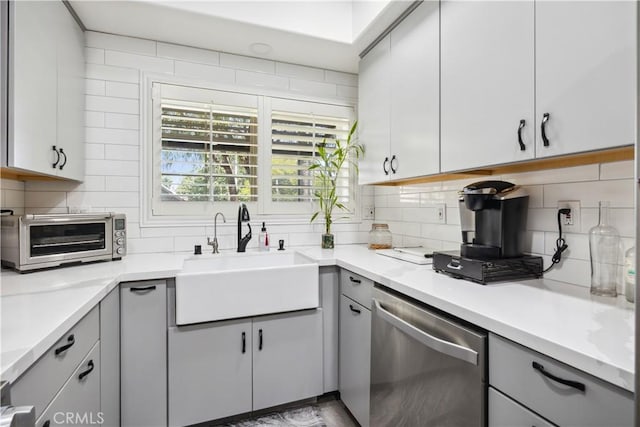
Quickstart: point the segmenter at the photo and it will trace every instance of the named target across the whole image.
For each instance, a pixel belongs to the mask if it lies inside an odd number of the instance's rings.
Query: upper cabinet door
[[[359,119],[358,132],[359,142],[365,146],[365,153],[359,164],[359,183],[364,184],[378,182],[387,180],[389,175],[385,173],[385,169],[390,173],[389,163],[390,123],[391,70],[390,37],[386,36],[363,57],[359,64],[359,102],[358,115]]]
[[[442,0],[441,8],[441,168],[444,172],[531,159],[534,155],[534,6],[533,1],[458,1]],[[519,132],[523,143],[521,147],[518,138]]]
[[[552,156],[576,152],[633,144],[635,140],[634,132],[636,88],[636,1],[541,1],[536,3],[536,124],[538,130],[536,150],[537,157]],[[547,114],[544,130],[549,145],[544,144],[541,124]]]
[[[7,166],[53,175],[57,175],[57,170],[52,167],[55,157],[52,147],[57,144],[57,34],[52,33],[52,28],[58,28],[60,24],[60,8],[65,9],[64,5],[57,1],[16,1],[10,3],[9,37],[10,41],[9,90],[9,114]]]
[[[84,102],[84,79],[85,71],[84,48],[84,33],[61,2],[61,24],[58,35],[57,90],[58,95],[57,100],[57,138],[59,147],[64,150],[63,161],[58,167],[58,176],[78,180],[84,180],[85,151]]]
[[[422,3],[391,32],[391,152],[390,179],[400,179],[437,173],[439,172],[439,29],[439,5],[437,1],[428,0]]]

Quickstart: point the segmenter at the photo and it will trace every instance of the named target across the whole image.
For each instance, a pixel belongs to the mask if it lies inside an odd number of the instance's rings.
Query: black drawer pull
[[[383,170],[385,174],[385,175],[389,175],[389,170],[387,168],[387,163],[389,163],[389,158],[387,157],[386,156],[383,162]]]
[[[541,137],[543,141],[543,146],[548,147],[549,145],[549,140],[546,135],[546,125],[550,118],[550,114],[549,113],[545,113],[544,112],[543,117],[541,124]]]
[[[88,365],[88,369],[85,371],[81,372],[78,376],[79,380],[81,380],[91,373],[94,369],[94,365],[93,360],[89,360]]]
[[[360,314],[361,312],[361,310],[356,308],[354,308],[352,304],[349,304],[349,307],[351,311],[357,314]]]
[[[563,379],[556,376],[546,371],[542,365],[534,361],[532,363],[532,367],[546,377],[552,380],[562,384],[579,390],[585,392],[586,388],[584,384],[579,382],[568,380]]]
[[[68,337],[67,342],[67,344],[55,349],[55,355],[57,356],[64,352],[70,348],[75,344],[75,338],[73,334],[72,334]]]
[[[262,329],[259,329],[259,350],[261,351],[263,347],[263,333]]]
[[[46,420],[43,424],[42,427],[50,427],[50,420]]]
[[[520,148],[521,151],[525,151],[526,147],[522,139],[522,130],[525,126],[527,122],[523,119],[521,119],[519,123],[518,132],[517,130],[518,141]]]
[[[64,169],[62,168],[66,165],[67,161],[67,157],[66,154],[63,150],[63,148],[60,148],[59,151],[62,156],[64,156],[64,158],[63,163],[59,165],[59,169],[62,170]]]
[[[56,159],[54,163],[52,164],[52,168],[56,168],[60,161],[60,153],[56,147],[55,145],[53,146],[52,147],[53,152],[54,151],[56,155]]]
[[[349,276],[350,281],[353,283],[360,284],[362,280],[354,278],[353,276]]]
[[[244,354],[246,351],[246,333],[244,332],[243,331],[241,336],[242,338],[242,353]]]
[[[151,291],[156,289],[156,285],[150,285],[152,286],[142,287],[131,287],[130,290],[132,292],[140,292]]]

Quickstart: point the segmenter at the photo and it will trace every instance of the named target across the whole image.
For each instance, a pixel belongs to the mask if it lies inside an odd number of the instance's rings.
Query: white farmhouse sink
[[[176,275],[176,324],[181,325],[313,308],[317,308],[319,304],[319,277],[318,265],[308,258],[296,252],[252,253],[207,255],[195,256],[184,261],[183,270]]]

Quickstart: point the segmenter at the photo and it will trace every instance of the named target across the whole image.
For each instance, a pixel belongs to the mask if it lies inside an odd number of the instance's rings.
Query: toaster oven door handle
[[[426,346],[436,351],[469,363],[478,366],[478,353],[471,349],[436,337],[420,329],[397,316],[389,312],[382,307],[379,301],[373,298],[375,313],[376,315],[402,332]]]
[[[39,214],[35,215],[25,215],[23,218],[23,222],[31,223],[40,222],[46,222],[63,223],[83,221],[94,221],[99,220],[108,219],[112,218],[112,214],[108,213],[104,213],[102,214],[71,214],[67,216],[53,215],[43,215]]]
[[[57,247],[64,246],[78,245],[85,244],[102,243],[105,241],[102,239],[98,239],[96,240],[73,241],[69,242],[52,243],[46,244],[35,244],[31,246],[34,248]]]

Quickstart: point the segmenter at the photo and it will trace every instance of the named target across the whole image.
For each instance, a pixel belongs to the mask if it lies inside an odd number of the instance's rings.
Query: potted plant
[[[335,148],[331,149],[327,148],[326,139],[318,147],[317,154],[308,170],[315,172],[317,187],[314,194],[319,203],[319,210],[312,215],[311,223],[321,214],[325,222],[325,232],[322,236],[322,249],[330,249],[334,248],[334,237],[330,230],[333,222],[333,211],[336,207],[346,212],[347,208],[340,202],[337,192],[337,183],[343,168],[346,165],[352,166],[357,176],[358,170],[357,160],[364,154],[364,147],[354,140],[354,136],[357,126],[357,120],[350,129],[346,141],[335,140]]]

